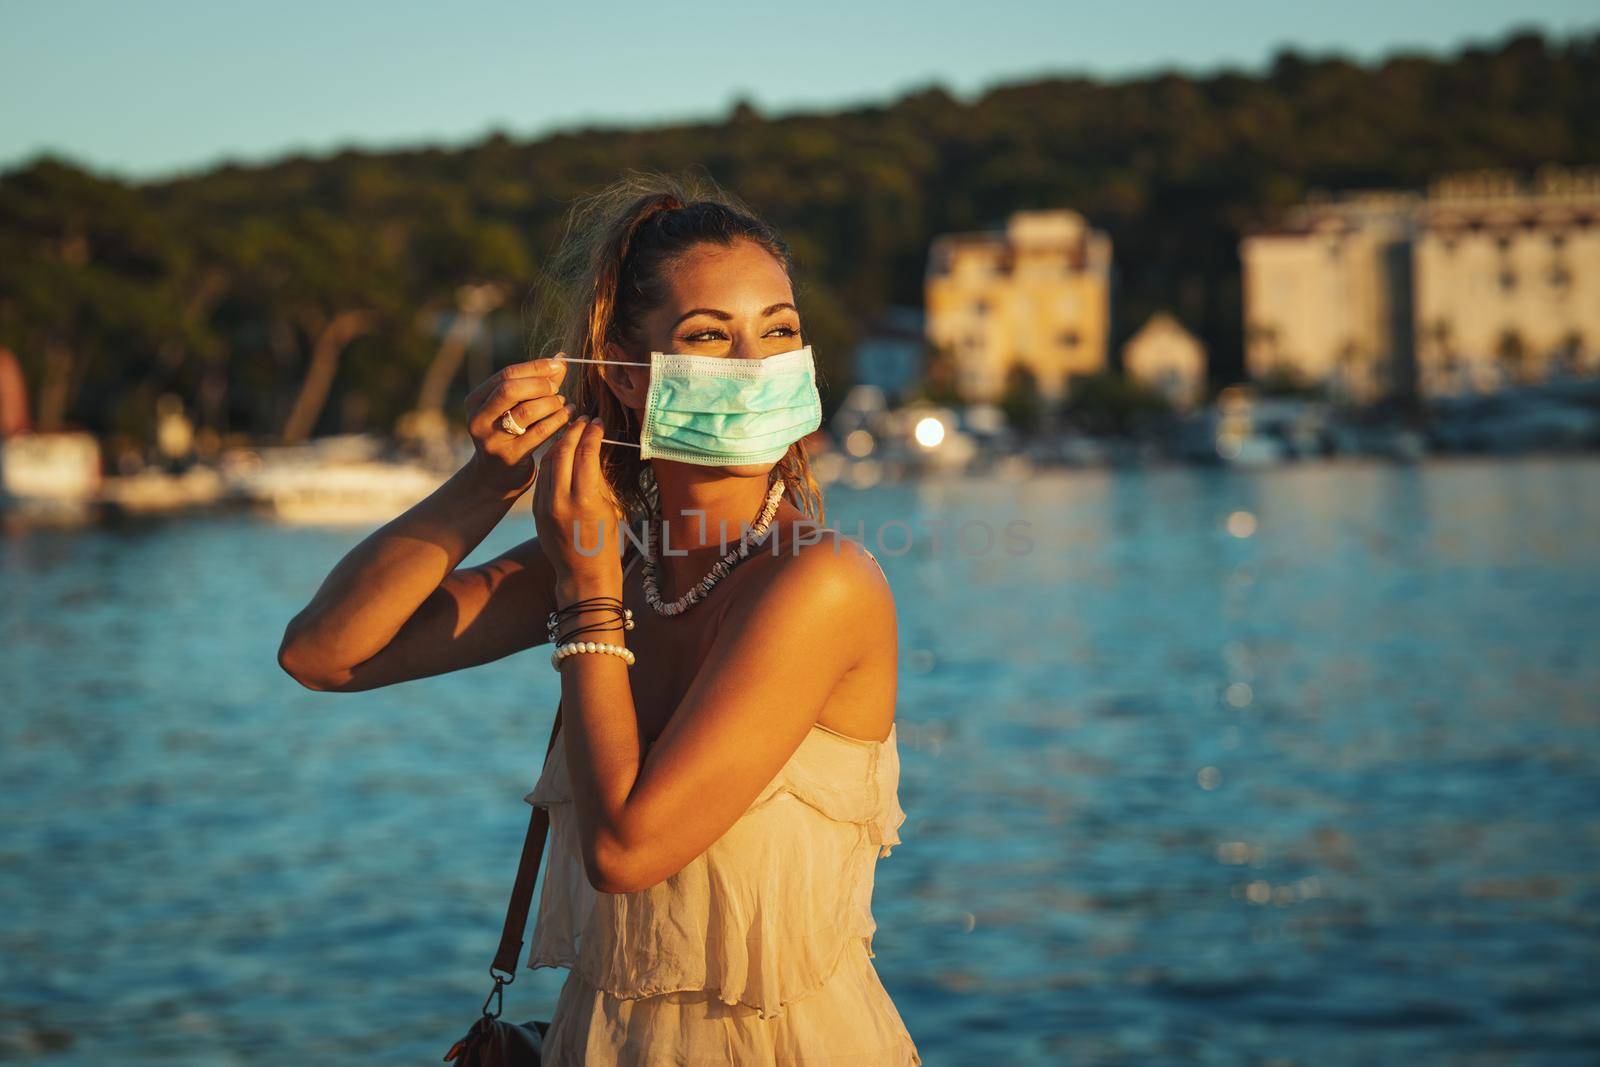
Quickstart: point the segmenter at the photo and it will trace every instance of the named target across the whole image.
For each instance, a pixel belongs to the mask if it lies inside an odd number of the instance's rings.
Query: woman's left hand
[[[599,466],[604,427],[596,418],[580,416],[559,433],[540,462],[534,484],[532,506],[540,544],[555,572],[558,595],[593,592],[619,595],[621,583],[621,512]]]

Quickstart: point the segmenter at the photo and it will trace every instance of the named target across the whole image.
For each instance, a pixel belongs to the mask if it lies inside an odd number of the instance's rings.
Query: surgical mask
[[[806,347],[758,359],[651,352],[651,363],[562,357],[565,361],[650,367],[650,382],[639,443],[602,438],[610,443],[639,447],[643,459],[658,457],[689,463],[715,466],[768,463],[780,459],[793,443],[821,426],[821,407],[811,347]]]

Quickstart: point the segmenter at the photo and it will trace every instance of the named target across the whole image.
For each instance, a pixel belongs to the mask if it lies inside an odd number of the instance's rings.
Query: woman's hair
[[[572,202],[564,233],[538,284],[532,345],[536,358],[560,351],[577,358],[606,360],[606,341],[637,350],[643,318],[666,298],[665,278],[690,251],[704,243],[727,247],[739,239],[755,242],[776,258],[793,278],[790,250],[776,230],[705,174],[672,175],[633,171],[602,189]],[[627,521],[634,524],[658,513],[659,503],[651,464],[630,447],[602,445],[602,471]],[[575,363],[568,367],[563,389],[579,413],[599,417],[611,438],[638,441],[640,427],[603,381],[599,363]],[[795,441],[775,466],[773,475],[787,484],[785,495],[805,515],[820,524],[823,516],[822,493],[813,475],[803,440]]]

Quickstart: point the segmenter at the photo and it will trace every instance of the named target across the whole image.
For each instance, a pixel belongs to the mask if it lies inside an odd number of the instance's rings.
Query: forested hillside
[[[325,403],[314,404],[314,431],[388,427],[412,405],[439,338],[427,331],[431,313],[453,309],[462,283],[501,282],[511,295],[498,313],[496,364],[520,357],[530,286],[557,235],[566,201],[632,168],[678,169],[698,164],[781,225],[798,255],[803,315],[836,402],[849,378],[848,357],[860,326],[889,303],[919,304],[927,242],[940,232],[998,226],[1013,209],[1071,206],[1111,233],[1116,250],[1115,345],[1157,308],[1169,307],[1209,344],[1217,381],[1239,376],[1242,331],[1237,243],[1240,232],[1316,188],[1420,187],[1439,172],[1488,166],[1521,169],[1600,162],[1600,34],[1556,42],[1528,35],[1447,58],[1396,57],[1375,66],[1284,53],[1261,74],[1170,75],[1115,82],[1057,78],[1000,87],[967,104],[932,86],[875,108],[772,118],[740,105],[724,121],[633,130],[583,129],[522,142],[498,135],[466,149],[343,153],[217,170],[173,182],[126,185],[47,158],[0,175],[0,341],[23,361],[37,421],[146,438],[160,392],[180,393],[204,426],[273,438],[281,435],[315,357],[336,368]],[[455,380],[451,406],[469,386],[465,370]]]

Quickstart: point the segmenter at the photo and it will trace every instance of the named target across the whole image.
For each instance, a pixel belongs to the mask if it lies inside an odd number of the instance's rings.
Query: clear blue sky
[[[1372,60],[1402,48],[1444,53],[1468,41],[1489,42],[1522,25],[1560,36],[1600,27],[1595,0],[1523,0],[1517,3],[1348,0],[1322,5],[1293,5],[1274,0],[1018,3],[1011,0],[806,0],[769,8],[747,2],[643,4],[622,0],[571,4],[302,0],[245,5],[217,2],[82,3],[75,0],[0,0],[0,168],[50,150],[101,171],[142,179],[202,168],[227,158],[255,162],[296,150],[465,143],[497,127],[519,138],[589,121],[610,125],[719,117],[740,94],[772,114],[891,99],[903,90],[937,81],[962,98],[992,85],[1047,73],[1073,72],[1118,77],[1169,67],[1205,72],[1225,65],[1259,70],[1282,45]]]

